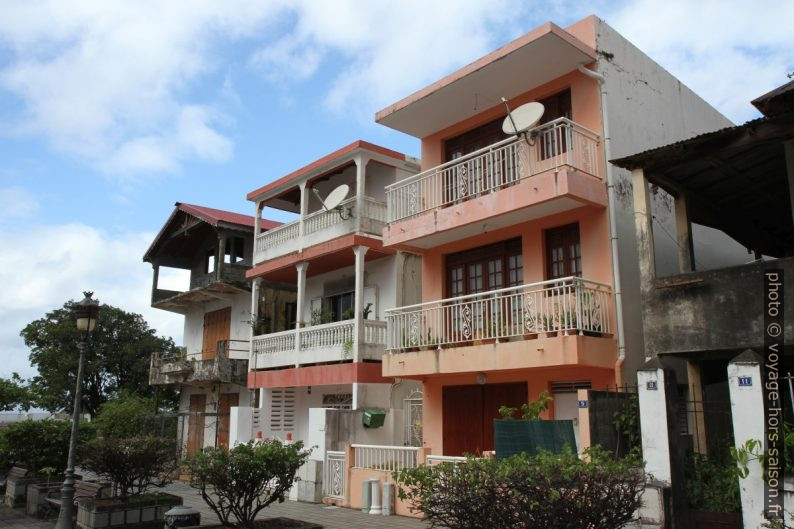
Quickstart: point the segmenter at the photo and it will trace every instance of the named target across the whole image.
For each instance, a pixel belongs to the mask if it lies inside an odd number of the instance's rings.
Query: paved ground
[[[288,500],[281,504],[274,504],[266,509],[259,518],[284,517],[322,524],[326,529],[377,529],[381,528],[400,529],[427,529],[429,525],[416,519],[394,516],[385,517],[383,516],[367,515],[355,510],[292,501]],[[0,529],[54,529],[55,519],[44,521],[25,516],[23,509],[12,509],[0,504]],[[168,486],[165,491],[182,496],[185,504],[195,508],[201,512],[203,525],[214,522],[218,519],[196,492],[184,482],[178,482]]]

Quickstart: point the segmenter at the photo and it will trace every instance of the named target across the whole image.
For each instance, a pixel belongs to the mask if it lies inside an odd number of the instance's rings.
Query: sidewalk
[[[394,516],[389,517],[364,514],[356,510],[286,500],[280,504],[274,504],[262,511],[259,518],[286,517],[320,524],[326,529],[377,529],[381,528],[398,529],[427,529],[430,525],[413,518]],[[56,519],[40,520],[26,516],[23,509],[12,509],[0,504],[0,529],[53,529]],[[185,504],[201,511],[203,526],[217,521],[217,517],[201,498],[197,491],[183,482],[174,482],[163,490],[183,497]]]

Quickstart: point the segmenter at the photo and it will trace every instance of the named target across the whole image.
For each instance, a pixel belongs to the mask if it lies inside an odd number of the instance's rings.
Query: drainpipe
[[[623,318],[622,292],[619,259],[616,211],[616,201],[613,168],[609,161],[611,157],[611,138],[609,128],[605,83],[605,79],[603,75],[580,64],[577,69],[583,74],[598,81],[600,89],[600,100],[604,141],[605,164],[607,185],[609,226],[612,257],[612,268],[616,313],[616,325],[618,344],[618,359],[614,365],[615,381],[618,386],[622,384],[622,365],[625,359],[625,340]]]

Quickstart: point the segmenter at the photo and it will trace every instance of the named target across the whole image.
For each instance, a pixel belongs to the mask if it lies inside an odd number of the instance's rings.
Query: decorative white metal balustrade
[[[391,472],[401,470],[405,468],[415,468],[418,464],[418,455],[419,447],[353,444],[354,458],[353,467],[360,468],[387,471]]]
[[[324,231],[341,224],[347,223],[353,232],[356,225],[354,221],[359,214],[356,210],[356,197],[351,197],[341,203],[340,207],[345,211],[350,210],[350,217],[343,218],[337,210],[331,211],[320,210],[306,215],[303,220],[304,227],[302,232],[304,237]],[[255,250],[257,254],[255,261],[259,262],[265,257],[264,253],[269,250],[283,248],[287,251],[292,251],[291,246],[299,242],[300,234],[300,219],[262,233],[256,238]],[[386,222],[386,204],[371,197],[364,196],[362,200],[362,208],[361,215],[363,231],[380,234]]]
[[[326,451],[325,464],[323,482],[323,491],[324,495],[332,498],[341,499],[345,499],[345,483],[346,465],[345,452],[341,451]]]
[[[567,167],[598,177],[598,152],[599,138],[597,134],[565,118],[560,118],[528,131],[526,139],[514,136],[395,183],[387,187],[388,223],[395,222],[433,209],[459,203],[513,185],[523,179],[551,170]]]
[[[478,340],[505,339],[545,333],[611,335],[611,286],[573,276],[564,278],[446,299],[387,310],[387,350],[398,352],[419,347],[433,347],[449,344],[463,344]]]
[[[252,361],[254,368],[269,367],[284,365],[351,359],[354,334],[354,320],[343,321],[317,325],[291,330],[256,336],[253,339],[252,349],[255,357]],[[362,320],[363,345],[382,349],[386,342],[386,321]],[[298,353],[297,362],[294,354],[297,348]]]

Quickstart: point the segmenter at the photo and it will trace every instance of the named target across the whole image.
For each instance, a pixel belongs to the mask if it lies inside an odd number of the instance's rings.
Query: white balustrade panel
[[[497,339],[553,332],[568,334],[579,333],[610,334],[611,289],[608,285],[575,277],[564,278],[392,309],[387,311],[387,348],[393,352],[413,348],[470,342],[474,340]]]
[[[570,167],[594,176],[599,176],[597,159],[599,139],[595,133],[565,118],[560,118],[528,131],[526,137],[511,137],[456,159],[400,181],[387,187],[388,222],[395,222],[437,208],[461,202],[514,184],[522,179],[564,166]]]
[[[353,444],[351,445],[354,450],[354,466],[358,468],[364,468],[376,470],[395,471],[405,468],[415,468],[418,464],[418,447],[390,446]]]

